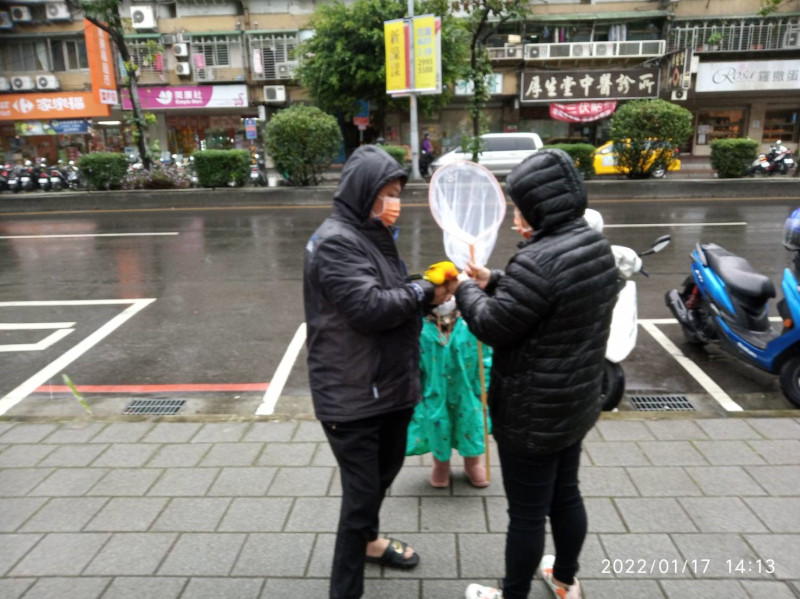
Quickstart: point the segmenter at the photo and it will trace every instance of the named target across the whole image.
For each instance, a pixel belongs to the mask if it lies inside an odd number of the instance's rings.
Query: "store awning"
[[[531,23],[542,22],[555,22],[570,23],[579,21],[583,22],[604,21],[637,21],[671,17],[672,13],[665,10],[653,10],[649,11],[625,11],[609,12],[561,14],[534,14],[527,17],[526,21]]]

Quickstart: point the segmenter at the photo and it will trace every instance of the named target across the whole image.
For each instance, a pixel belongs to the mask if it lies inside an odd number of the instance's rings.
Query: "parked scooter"
[[[613,245],[611,247],[616,263],[620,284],[620,291],[613,310],[610,332],[605,354],[601,400],[603,411],[612,411],[617,407],[622,398],[625,388],[625,374],[620,362],[627,358],[636,345],[638,329],[638,309],[636,283],[630,278],[636,273],[640,273],[645,277],[649,276],[643,268],[641,257],[660,252],[670,243],[671,238],[668,234],[657,238],[648,249],[638,253],[629,247]],[[597,211],[586,208],[584,217],[590,227],[601,233],[603,228],[603,218]]]
[[[61,191],[67,186],[67,182],[63,160],[59,160],[56,166],[49,169],[50,181],[50,186],[53,191]]]
[[[4,164],[0,170],[0,192],[4,191],[9,189],[8,184],[9,177],[11,176],[12,170],[12,165],[8,164]]]
[[[37,183],[38,175],[35,171],[33,164],[30,160],[25,160],[20,170],[19,185],[21,191],[32,191],[35,187]]]
[[[691,275],[684,280],[682,292],[677,289],[669,290],[665,297],[666,303],[679,323],[687,342],[696,345],[715,343],[733,356],[761,370],[778,375],[783,394],[795,407],[800,407],[800,289],[798,283],[800,265],[800,209],[796,209],[786,221],[784,231],[784,246],[795,253],[793,268],[784,270],[782,284],[784,298],[777,303],[778,312],[784,322],[779,329],[770,324],[768,300],[777,296],[774,285],[768,277],[755,271],[745,259],[729,252],[716,244],[698,244],[691,255]]]
[[[21,183],[21,179],[23,168],[24,168],[22,164],[15,164],[10,168],[7,184],[8,190],[16,193],[22,190]]]
[[[781,140],[777,140],[775,145],[770,146],[770,152],[766,154],[760,154],[750,167],[748,173],[751,177],[756,174],[769,175],[779,174],[782,175],[787,174],[795,165],[791,150],[787,147],[783,145]]]
[[[51,187],[50,170],[47,165],[46,159],[41,158],[35,170],[37,186],[44,191],[50,191]]]
[[[249,180],[252,185],[261,186],[267,186],[267,177],[265,160],[260,154],[255,153],[251,162],[249,176]]]
[[[78,167],[73,160],[70,160],[65,168],[63,172],[65,175],[68,189],[75,190],[79,189],[83,186],[81,181],[80,172]]]

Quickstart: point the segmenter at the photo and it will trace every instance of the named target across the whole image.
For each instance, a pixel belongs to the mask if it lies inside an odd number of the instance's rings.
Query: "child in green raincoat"
[[[421,377],[422,401],[417,406],[408,429],[407,455],[419,455],[432,452],[434,464],[430,479],[431,485],[438,488],[448,487],[450,483],[450,461],[452,449],[456,449],[464,459],[465,472],[472,486],[485,487],[489,485],[483,460],[484,448],[484,426],[477,341],[455,309],[455,300],[451,300],[435,309],[433,314],[424,320],[421,335]],[[485,345],[482,349],[484,362],[485,382],[487,389],[492,349]]]

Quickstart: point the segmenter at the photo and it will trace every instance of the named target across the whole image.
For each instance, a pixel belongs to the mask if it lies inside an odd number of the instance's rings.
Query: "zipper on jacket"
[[[379,394],[377,386],[375,383],[373,383],[372,388],[374,398],[377,399],[379,398]]]

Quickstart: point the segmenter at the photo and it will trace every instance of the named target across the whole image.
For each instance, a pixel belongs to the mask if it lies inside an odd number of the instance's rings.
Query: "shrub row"
[[[560,149],[569,154],[575,162],[576,166],[585,180],[588,180],[594,177],[593,157],[593,153],[596,148],[590,144],[578,143],[580,144],[557,144],[544,146],[543,149],[547,148]]]

